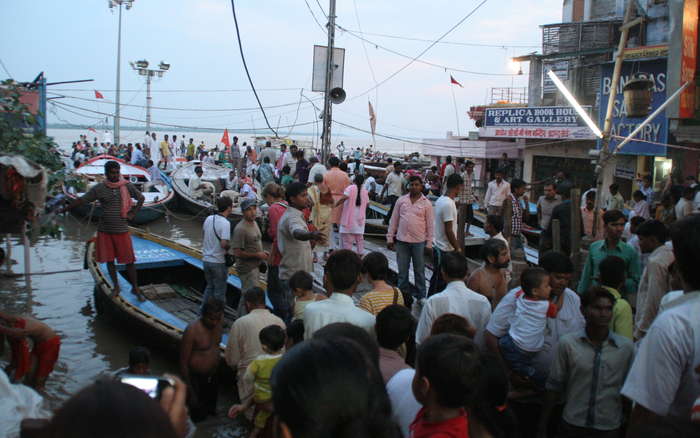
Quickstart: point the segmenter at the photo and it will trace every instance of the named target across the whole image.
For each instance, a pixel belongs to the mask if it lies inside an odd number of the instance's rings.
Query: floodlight
[[[597,137],[602,138],[603,134],[596,124],[592,120],[588,114],[575,99],[575,98],[552,70],[548,70],[547,74],[567,100]],[[614,99],[614,96],[609,97]]]

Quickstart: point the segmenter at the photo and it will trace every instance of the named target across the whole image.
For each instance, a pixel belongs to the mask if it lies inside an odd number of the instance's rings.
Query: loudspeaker
[[[338,87],[334,88],[330,91],[330,99],[333,104],[339,104],[343,102],[346,98],[346,93],[342,88]]]

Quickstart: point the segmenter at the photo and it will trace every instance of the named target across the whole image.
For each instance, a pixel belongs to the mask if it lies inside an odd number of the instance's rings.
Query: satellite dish
[[[343,102],[346,98],[346,93],[342,88],[338,87],[334,88],[330,91],[330,99],[333,104],[339,104]]]

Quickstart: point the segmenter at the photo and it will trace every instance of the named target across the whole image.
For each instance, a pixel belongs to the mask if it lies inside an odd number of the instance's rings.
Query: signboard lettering
[[[682,34],[681,61],[681,76],[680,85],[695,79],[697,58],[698,18],[698,14],[699,0],[685,0],[684,4]],[[695,110],[695,102],[696,86],[690,86],[681,93],[679,100],[679,118],[693,118]]]
[[[629,118],[622,91],[624,86],[636,75],[645,77],[653,81],[651,111],[657,108],[665,101],[667,88],[666,59],[659,59],[649,61],[627,62],[623,64],[620,80],[616,87],[612,85],[612,78],[613,64],[602,66],[601,83],[601,93],[599,113],[599,126],[603,127],[607,104],[612,92],[614,92],[613,121],[610,135],[627,137],[645,118]],[[644,141],[631,141],[622,149],[621,154],[661,156],[666,154],[666,147],[645,142],[667,143],[668,121],[663,111],[639,132],[634,138]],[[619,143],[621,139],[611,138],[610,145],[611,150]],[[597,147],[601,147],[600,140]]]
[[[577,139],[590,139],[594,137],[590,130],[572,107],[523,107],[521,108],[489,108],[485,109],[484,127],[480,129],[480,136],[489,137],[514,138]]]

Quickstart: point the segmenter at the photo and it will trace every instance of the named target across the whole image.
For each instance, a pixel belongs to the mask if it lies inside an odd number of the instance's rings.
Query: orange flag
[[[104,97],[102,93],[96,90],[94,90],[96,100],[97,99],[104,99]]]
[[[368,101],[369,109],[369,116],[371,131],[373,136],[375,135],[376,127],[376,114],[371,103],[371,102]]]
[[[230,147],[231,145],[227,129],[225,129],[222,137],[220,141],[226,146],[228,152],[229,150],[230,152]]]

